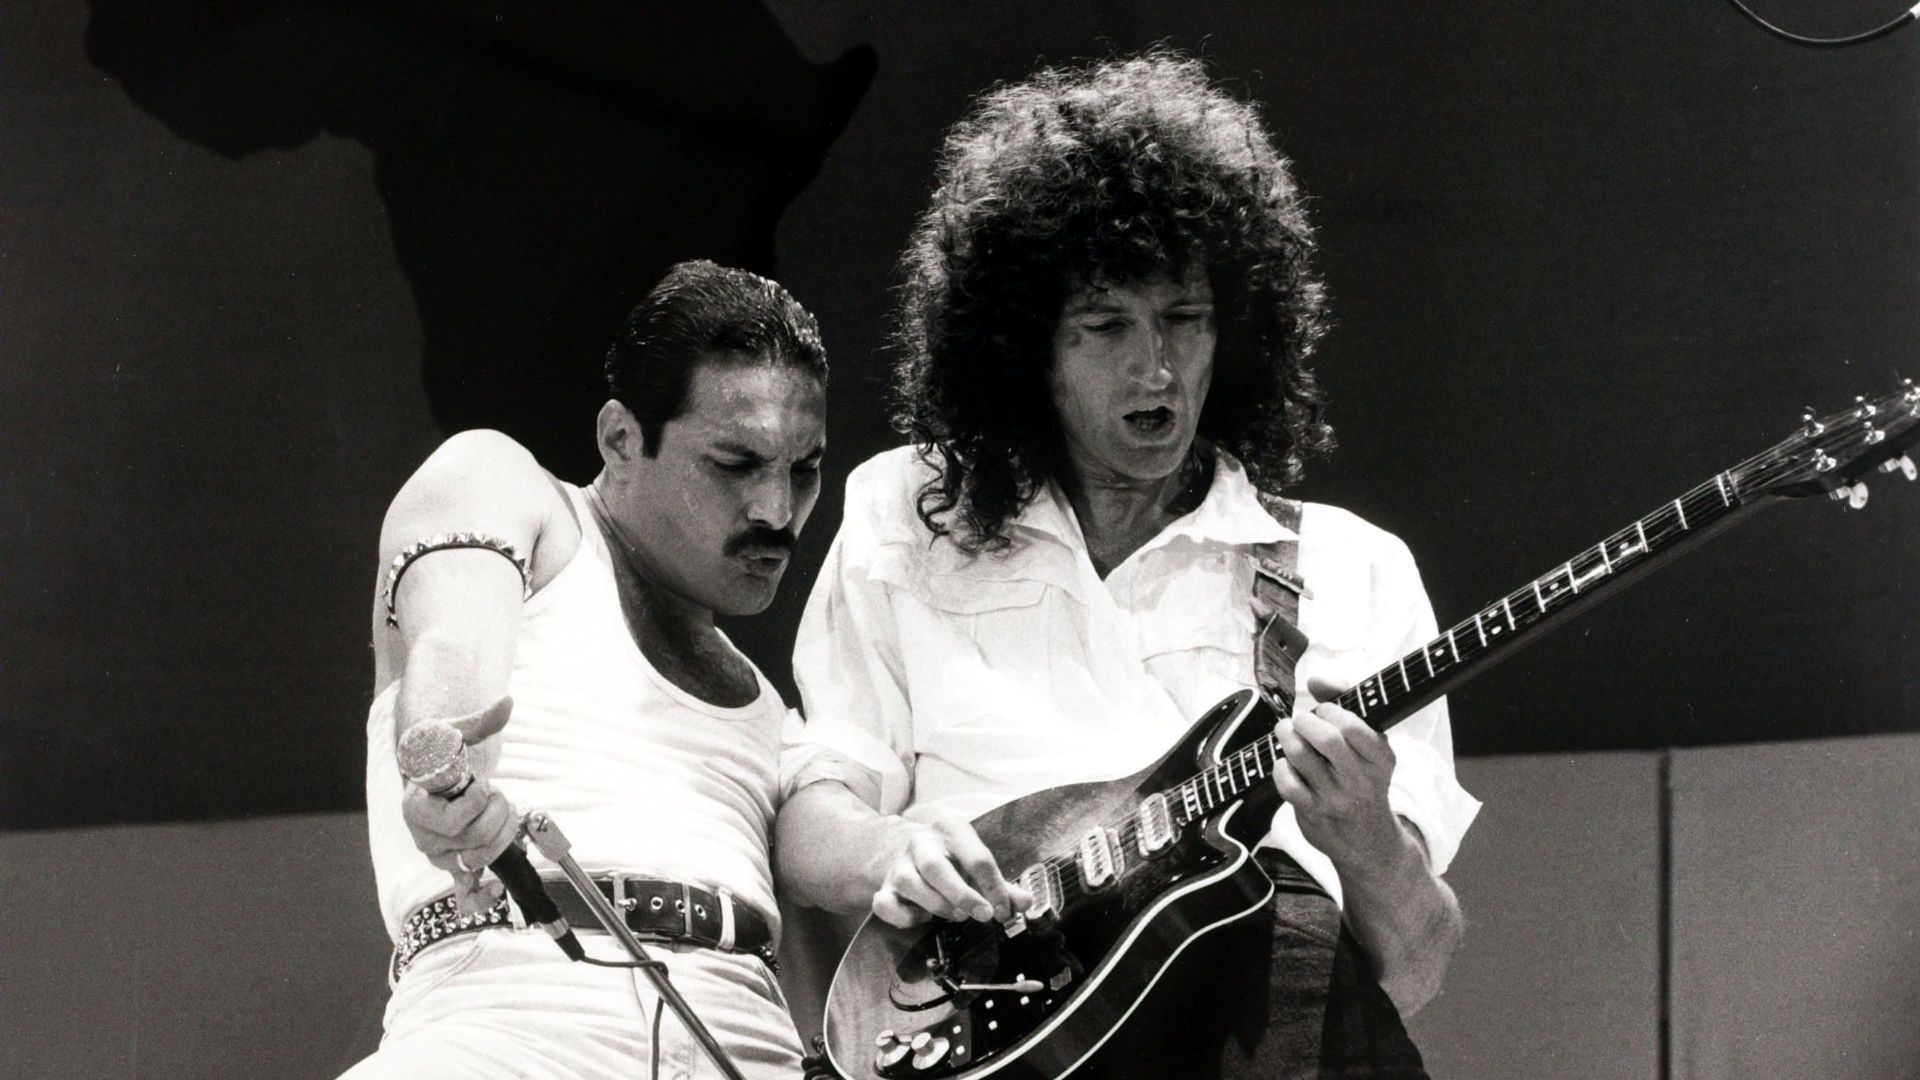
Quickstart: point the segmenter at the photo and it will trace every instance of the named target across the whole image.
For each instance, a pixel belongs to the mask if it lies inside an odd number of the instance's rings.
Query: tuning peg
[[[1816,436],[1824,432],[1825,426],[1817,420],[1815,411],[1812,406],[1807,406],[1803,411],[1802,419],[1805,434],[1809,436]]]
[[[1869,492],[1867,486],[1864,482],[1858,482],[1854,484],[1836,488],[1830,491],[1829,497],[1836,501],[1844,500],[1848,509],[1861,509],[1867,504]]]
[[[1868,402],[1863,395],[1856,395],[1855,415],[1861,418],[1866,418],[1876,415],[1878,411],[1877,406]]]
[[[1910,457],[1905,454],[1899,457],[1882,462],[1879,467],[1880,471],[1887,473],[1900,472],[1909,482],[1920,478],[1920,471]]]

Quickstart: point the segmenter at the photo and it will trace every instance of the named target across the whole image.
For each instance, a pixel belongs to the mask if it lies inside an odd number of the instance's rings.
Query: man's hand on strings
[[[1385,735],[1375,731],[1353,713],[1331,702],[1344,688],[1316,679],[1309,686],[1310,695],[1321,702],[1311,712],[1284,719],[1276,727],[1275,737],[1286,759],[1276,765],[1272,781],[1282,797],[1293,806],[1304,837],[1340,865],[1351,859],[1393,852],[1402,843],[1400,826],[1388,802],[1388,788],[1396,757]]]
[[[969,823],[957,820],[944,820],[930,824],[903,821],[892,851],[880,865],[881,882],[872,901],[872,912],[881,920],[898,927],[913,927],[935,916],[950,920],[1004,920],[1029,908],[1034,900],[1026,889],[1005,879],[994,857]]]

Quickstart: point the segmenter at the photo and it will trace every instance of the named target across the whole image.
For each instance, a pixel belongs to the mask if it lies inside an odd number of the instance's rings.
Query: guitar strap
[[[1278,717],[1291,716],[1295,696],[1295,666],[1309,643],[1298,627],[1299,600],[1310,593],[1297,571],[1298,534],[1301,518],[1301,503],[1261,492],[1262,506],[1281,524],[1294,533],[1294,538],[1256,545],[1251,549],[1255,560],[1252,600],[1255,623],[1254,662],[1257,687]]]

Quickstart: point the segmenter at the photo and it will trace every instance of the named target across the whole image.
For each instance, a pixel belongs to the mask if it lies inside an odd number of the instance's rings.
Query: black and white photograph
[[[0,1079],[1084,1080],[1920,1080],[1920,198],[1920,11],[1893,0],[1465,3],[476,0],[22,0],[0,12]]]

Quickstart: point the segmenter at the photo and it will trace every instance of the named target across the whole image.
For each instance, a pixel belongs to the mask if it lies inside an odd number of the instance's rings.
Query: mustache
[[[723,547],[723,555],[730,557],[740,554],[749,549],[779,549],[791,553],[797,544],[797,534],[789,528],[776,529],[765,527],[754,527],[729,539]]]

